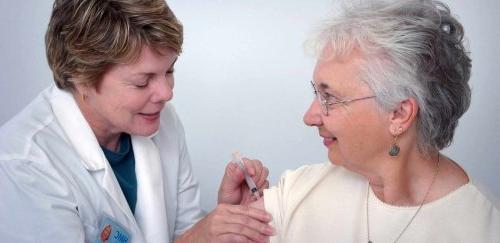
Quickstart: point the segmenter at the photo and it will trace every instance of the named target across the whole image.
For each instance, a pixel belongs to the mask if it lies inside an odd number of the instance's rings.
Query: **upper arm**
[[[75,201],[71,193],[61,178],[55,171],[32,162],[25,161],[9,160],[11,161],[0,161],[0,223],[0,233],[2,241],[9,242],[83,242],[85,238],[83,226],[78,214]]]

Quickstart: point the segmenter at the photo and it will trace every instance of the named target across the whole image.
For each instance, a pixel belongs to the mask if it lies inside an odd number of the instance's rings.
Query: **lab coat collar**
[[[54,86],[52,89],[50,102],[56,118],[73,147],[81,158],[81,162],[84,166],[115,202],[123,213],[128,217],[131,222],[135,221],[129,206],[112,170],[92,130],[82,114],[72,94],[67,91],[61,90]]]
[[[51,93],[51,98],[50,102],[57,120],[63,129],[69,141],[82,159],[82,163],[87,170],[95,171],[104,169],[107,163],[107,160],[99,145],[98,141],[88,123],[81,112],[73,96],[70,92],[59,89],[53,85]]]

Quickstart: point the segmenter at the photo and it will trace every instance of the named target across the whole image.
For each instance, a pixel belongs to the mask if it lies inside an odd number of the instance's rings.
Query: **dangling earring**
[[[394,137],[393,143],[389,151],[389,155],[392,157],[394,157],[398,155],[400,151],[400,148],[397,143],[397,140],[402,131],[402,128],[400,127],[397,132],[397,133]]]
[[[400,150],[400,148],[397,143],[397,140],[398,136],[397,134],[394,138],[393,143],[390,149],[389,154],[392,157],[394,157],[398,155]]]

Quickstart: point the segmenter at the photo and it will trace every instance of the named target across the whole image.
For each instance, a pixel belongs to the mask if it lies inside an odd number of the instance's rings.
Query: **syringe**
[[[250,189],[251,193],[255,199],[259,199],[260,197],[258,189],[255,183],[245,168],[243,161],[239,152],[240,151],[236,151],[232,154],[233,162],[239,163],[238,164],[239,166],[242,170],[244,174],[245,180],[247,184]]]

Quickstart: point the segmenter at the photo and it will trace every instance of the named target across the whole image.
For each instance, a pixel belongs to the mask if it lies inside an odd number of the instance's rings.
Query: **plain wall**
[[[174,0],[167,1],[185,27],[185,40],[184,51],[176,66],[175,76],[176,82],[174,103],[184,124],[194,170],[201,186],[203,207],[208,210],[215,206],[218,186],[226,163],[230,160],[232,152],[237,149],[244,155],[262,160],[270,170],[270,180],[273,185],[285,169],[292,169],[308,163],[327,162],[326,151],[316,129],[307,127],[302,123],[302,117],[313,97],[309,84],[315,59],[304,54],[303,43],[319,21],[332,12],[333,0],[304,1],[294,0],[240,0],[234,1]],[[448,4],[464,25],[469,42],[473,61],[471,84],[473,90],[471,107],[461,120],[456,132],[454,144],[443,152],[461,164],[474,180],[481,182],[491,189],[496,195],[500,195],[499,163],[500,153],[500,112],[498,100],[499,83],[497,79],[500,49],[498,42],[500,30],[495,24],[500,23],[500,2],[493,0],[470,1],[466,0],[449,0]],[[46,61],[44,49],[44,36],[52,5],[52,0],[35,0],[11,1],[1,0],[0,5],[0,54],[0,125],[5,122],[19,111],[43,89],[52,83],[52,77]]]

